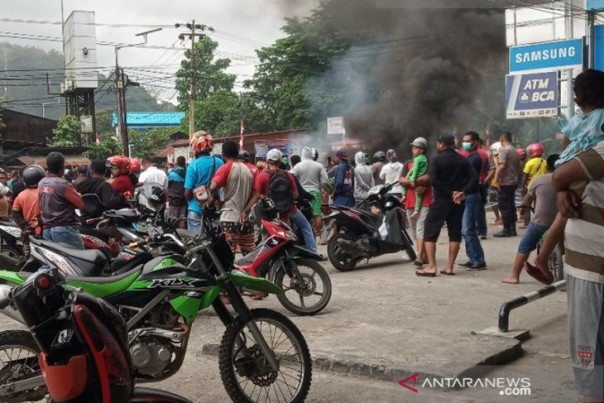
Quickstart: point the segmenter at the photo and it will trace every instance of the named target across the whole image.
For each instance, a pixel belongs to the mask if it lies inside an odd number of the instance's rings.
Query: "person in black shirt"
[[[76,190],[81,194],[97,194],[104,206],[86,206],[86,208],[95,211],[86,211],[85,218],[95,218],[101,214],[104,210],[118,209],[128,207],[128,203],[122,194],[114,192],[112,186],[105,180],[106,166],[105,161],[92,161],[90,168],[91,177],[82,181],[75,186]]]
[[[467,160],[455,150],[455,137],[449,134],[439,136],[437,143],[438,156],[433,157],[429,165],[429,175],[433,190],[434,200],[426,218],[424,236],[424,240],[429,266],[415,273],[419,276],[432,277],[436,276],[437,269],[436,262],[436,243],[443,225],[446,221],[449,238],[449,256],[447,266],[441,270],[441,274],[453,275],[453,267],[459,251],[462,238],[462,219],[464,211],[464,192],[469,192],[478,186],[478,176]]]

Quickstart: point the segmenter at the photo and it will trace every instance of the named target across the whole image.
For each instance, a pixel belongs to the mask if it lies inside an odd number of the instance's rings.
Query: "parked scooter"
[[[349,271],[354,269],[360,260],[403,251],[411,261],[416,260],[416,253],[413,247],[413,243],[404,226],[405,212],[401,207],[401,200],[396,196],[388,193],[394,183],[373,187],[369,192],[367,198],[359,208],[352,208],[330,205],[331,213],[324,218],[324,241],[328,241],[328,256],[330,261],[338,271]]]
[[[23,246],[21,237],[22,231],[12,220],[7,221],[0,221],[0,254],[15,259],[19,259],[23,254]]]
[[[40,400],[48,394],[54,403],[81,402],[97,403],[108,402],[151,403],[155,402],[186,403],[191,401],[171,393],[147,388],[135,388],[134,369],[128,348],[128,337],[124,318],[108,303],[73,290],[63,284],[63,278],[56,269],[42,272],[31,277],[25,285],[15,288],[12,293],[0,300],[0,308],[4,308],[11,302],[18,311],[32,334],[40,354],[24,354],[19,360],[10,362],[3,361],[1,372],[13,374],[39,368],[44,384],[24,395],[16,393],[13,400],[10,394],[2,396],[2,401],[7,401]]]
[[[252,217],[261,228],[259,243],[255,249],[236,262],[236,267],[255,277],[265,277],[283,289],[283,293],[277,294],[277,298],[285,308],[299,315],[313,315],[318,313],[326,307],[331,297],[332,288],[330,278],[327,272],[319,263],[323,258],[298,244],[296,236],[293,231],[286,223],[279,219],[273,201],[268,198],[262,198],[254,209]]]

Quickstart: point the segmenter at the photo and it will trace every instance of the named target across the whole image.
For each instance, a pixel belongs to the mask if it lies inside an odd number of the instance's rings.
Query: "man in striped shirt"
[[[584,402],[604,402],[604,241],[602,237],[604,230],[604,142],[600,142],[593,148],[578,155],[572,160],[556,169],[552,181],[558,192],[558,205],[560,213],[568,219],[565,227],[566,271],[568,298],[568,310],[571,356],[576,386],[584,398]],[[583,181],[589,181],[584,190],[575,190],[573,185]]]

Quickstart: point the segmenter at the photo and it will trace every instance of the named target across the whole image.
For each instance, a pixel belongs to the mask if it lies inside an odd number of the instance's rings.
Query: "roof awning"
[[[31,165],[39,165],[46,169],[46,156],[22,156],[17,159],[26,166]],[[90,160],[82,156],[65,156],[65,166],[86,166],[90,165]]]

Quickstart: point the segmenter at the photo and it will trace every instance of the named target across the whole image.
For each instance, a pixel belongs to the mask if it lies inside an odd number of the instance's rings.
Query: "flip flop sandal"
[[[425,272],[417,271],[415,272],[416,276],[425,277],[434,277],[436,276],[436,272]]]
[[[554,279],[551,273],[546,274],[540,269],[527,261],[525,265],[526,272],[532,277],[538,281],[546,285],[549,285],[553,283]]]
[[[447,275],[452,276],[456,274],[456,273],[443,270],[441,270],[440,273],[444,275]]]

